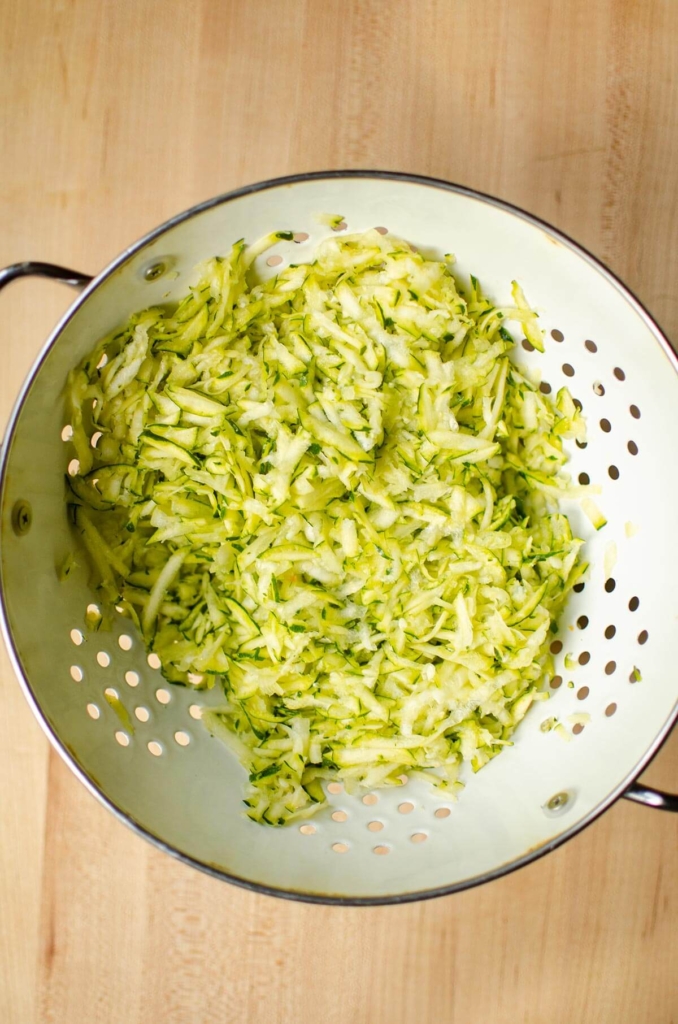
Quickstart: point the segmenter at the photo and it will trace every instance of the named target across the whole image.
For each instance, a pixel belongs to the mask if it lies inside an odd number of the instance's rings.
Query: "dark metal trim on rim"
[[[593,822],[627,791],[660,749],[678,717],[678,702],[646,752],[633,769],[600,804],[579,822],[548,842],[521,857],[484,874],[443,887],[390,896],[365,897],[329,896],[280,889],[238,877],[188,855],[154,835],[114,804],[100,789],[58,737],[39,704],[25,673],[11,634],[1,577],[2,567],[0,562],[0,625],[14,669],[30,706],[52,745],[88,790],[121,821],[139,835],[175,858],[210,875],[258,893],[311,903],[344,906],[369,906],[407,903],[451,894],[494,880],[531,863],[565,843]],[[618,290],[648,327],[678,374],[678,358],[658,323],[628,287],[596,257],[568,236],[541,219],[508,202],[461,185],[414,174],[373,170],[336,170],[303,173],[259,182],[205,201],[170,219],[125,250],[92,280],[55,327],[38,356],[20,391],[10,417],[0,459],[0,498],[4,491],[8,457],[18,419],[29,391],[48,353],[76,312],[96,289],[140,250],[175,226],[212,208],[249,194],[309,181],[364,178],[403,182],[453,192],[504,210],[543,230],[582,258]]]

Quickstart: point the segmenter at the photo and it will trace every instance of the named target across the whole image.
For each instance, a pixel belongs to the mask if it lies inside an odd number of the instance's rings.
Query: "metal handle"
[[[649,807],[656,809],[678,812],[678,795],[669,794],[663,791],[650,788],[636,781],[627,789],[623,795],[626,798]]]
[[[72,270],[48,263],[29,261],[25,261],[0,269],[0,290],[14,280],[26,276],[39,276],[53,279],[77,288],[82,288],[91,282],[92,277]]]

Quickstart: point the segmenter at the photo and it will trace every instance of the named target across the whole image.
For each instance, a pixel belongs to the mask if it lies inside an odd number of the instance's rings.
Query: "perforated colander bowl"
[[[546,852],[574,834],[621,795],[676,810],[676,799],[646,789],[634,781],[665,738],[677,714],[678,681],[674,671],[677,614],[678,546],[675,541],[678,488],[674,450],[678,433],[678,362],[658,327],[629,291],[595,259],[554,229],[507,204],[446,183],[389,173],[335,172],[276,180],[225,195],[179,215],[127,250],[85,288],[52,334],[30,374],[13,411],[2,455],[2,614],[6,640],[26,696],[53,744],[88,788],[126,823],[167,851],[217,876],[277,894],[317,900],[363,903],[407,900],[454,891],[497,876]],[[548,702],[535,705],[516,733],[514,745],[471,778],[456,804],[445,802],[423,784],[408,782],[402,788],[349,797],[338,782],[328,785],[329,806],[308,823],[275,830],[255,824],[242,814],[243,770],[226,748],[210,736],[199,721],[201,706],[221,701],[218,692],[194,692],[167,684],[128,620],[115,616],[110,630],[90,631],[86,625],[87,608],[97,602],[83,567],[61,584],[56,571],[73,545],[65,511],[63,475],[73,456],[62,393],[68,371],[104,336],[137,310],[184,294],[195,264],[243,237],[252,240],[277,228],[296,231],[296,242],[282,242],[261,261],[260,274],[273,273],[272,263],[304,261],[330,229],[317,220],[325,212],[342,214],[349,232],[380,226],[434,255],[456,252],[458,274],[476,273],[498,304],[510,302],[510,282],[520,280],[547,333],[544,356],[519,347],[514,358],[540,373],[544,392],[568,385],[588,420],[588,442],[570,450],[572,477],[602,485],[598,503],[609,523],[597,534],[574,501],[565,510],[585,542],[590,571],[569,602],[553,647],[557,663]],[[0,285],[24,273],[48,273],[80,286],[89,279],[58,268],[23,263],[1,273]],[[551,716],[563,723],[568,738],[539,728]]]

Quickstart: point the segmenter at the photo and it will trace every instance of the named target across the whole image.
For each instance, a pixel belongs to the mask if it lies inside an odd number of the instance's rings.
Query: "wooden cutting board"
[[[625,279],[674,337],[678,337],[678,4],[671,0],[504,0],[249,0],[116,0],[6,0],[0,7],[0,263],[42,258],[94,272],[143,232],[198,200],[255,180],[308,169],[352,167],[403,169],[458,181],[525,206],[580,240]],[[95,802],[49,749],[3,656],[0,675],[0,1022],[73,1024],[290,1024],[302,1020],[328,1024],[579,1024],[667,1024],[678,1019],[678,819],[621,802],[574,841],[528,868],[483,888],[424,904],[362,910],[313,907],[261,897],[221,884],[173,862],[135,837]],[[2,294],[1,418],[6,419],[14,396],[42,341],[70,298],[60,285],[26,280]],[[678,734],[666,744],[646,778],[666,788],[678,789]]]

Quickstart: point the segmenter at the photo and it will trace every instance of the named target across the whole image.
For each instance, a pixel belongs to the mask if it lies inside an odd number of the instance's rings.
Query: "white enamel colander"
[[[85,288],[53,332],[28,377],[12,414],[0,461],[2,620],[5,638],[25,694],[51,742],[91,792],[128,825],[163,849],[211,874],[269,893],[319,901],[353,903],[395,902],[452,892],[496,877],[549,851],[586,825],[622,794],[657,807],[678,810],[678,798],[647,789],[634,781],[665,739],[678,713],[678,681],[673,662],[678,630],[675,445],[678,434],[678,361],[656,323],[627,289],[599,262],[556,230],[505,203],[444,182],[382,172],[327,172],[265,182],[216,198],[174,218],[125,251],[94,279],[43,264],[19,264],[0,273],[0,285],[29,273],[47,274]],[[62,397],[67,373],[102,337],[139,309],[185,294],[194,266],[242,237],[252,241],[275,229],[293,229],[300,241],[279,243],[272,252],[284,261],[302,262],[330,229],[317,219],[323,213],[342,214],[349,232],[381,226],[433,255],[456,252],[458,275],[476,274],[497,303],[510,303],[511,280],[519,280],[547,332],[544,356],[518,346],[514,358],[541,375],[544,392],[566,385],[581,403],[588,425],[588,443],[571,449],[571,476],[602,485],[596,501],[609,523],[597,534],[575,501],[565,507],[585,545],[590,570],[569,601],[553,648],[557,666],[548,701],[534,706],[516,733],[515,743],[468,782],[457,803],[446,802],[423,784],[411,781],[399,789],[349,796],[337,782],[328,785],[329,806],[305,824],[273,829],[255,824],[242,813],[244,770],[200,722],[200,707],[221,701],[219,692],[192,691],[167,684],[128,620],[114,614],[110,628],[92,632],[86,625],[87,608],[96,602],[85,566],[61,583],[56,570],[73,546],[64,500],[64,472],[73,455]],[[553,716],[563,723],[565,736],[540,727]],[[259,274],[270,274],[270,252],[260,259]]]

